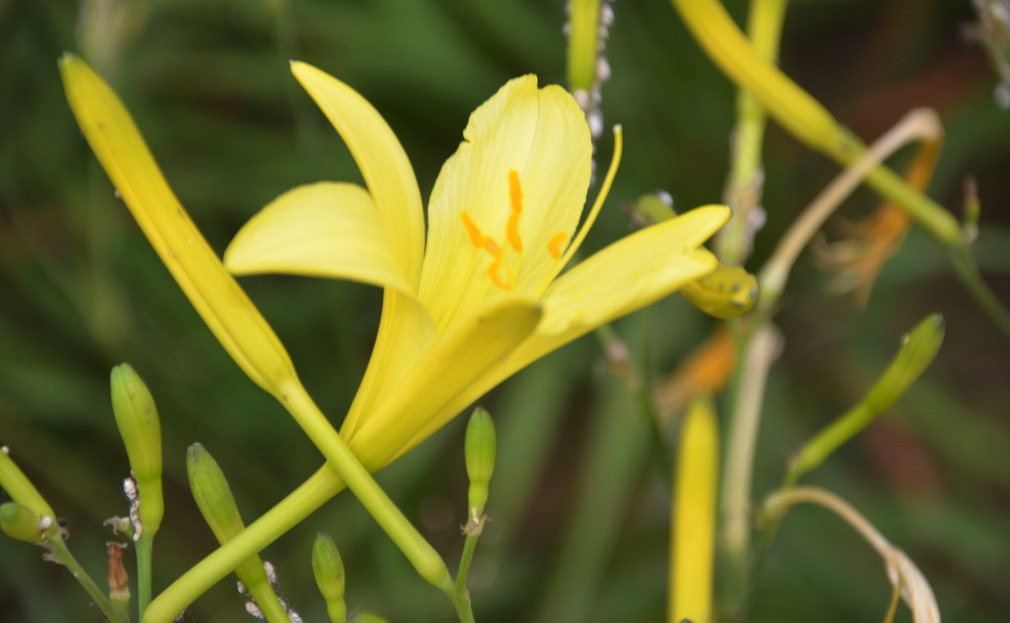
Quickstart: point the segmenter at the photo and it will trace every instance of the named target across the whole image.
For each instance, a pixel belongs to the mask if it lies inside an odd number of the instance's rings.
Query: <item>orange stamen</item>
[[[485,238],[471,218],[468,213],[464,212],[459,215],[473,245],[478,248],[483,248],[485,243]]]
[[[519,218],[522,210],[522,193],[518,171],[513,169],[508,171],[508,178],[510,191],[511,209],[507,224],[507,235],[509,243],[515,251],[519,252],[523,249],[521,240],[518,229]]]
[[[492,282],[500,288],[507,291],[513,289],[512,276],[511,274],[508,275],[509,279],[508,281],[503,280],[499,274],[502,267],[502,260],[500,257],[496,257],[495,261],[489,266],[488,271],[489,276]]]
[[[548,251],[554,259],[560,259],[562,251],[561,250],[561,246],[568,237],[565,232],[558,232],[551,237],[547,243]]]

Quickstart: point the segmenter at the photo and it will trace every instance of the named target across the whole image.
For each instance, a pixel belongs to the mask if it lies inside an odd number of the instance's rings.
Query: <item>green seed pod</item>
[[[329,617],[333,623],[345,623],[347,619],[347,608],[344,600],[345,582],[344,567],[334,540],[325,533],[319,533],[313,543],[312,558],[313,571],[317,585],[326,603]]]
[[[33,510],[16,502],[7,502],[0,505],[0,529],[11,538],[22,541],[35,544],[40,543],[54,535],[58,527],[57,522],[50,516],[44,516]]]
[[[492,419],[487,411],[479,407],[474,410],[468,423],[465,438],[465,453],[466,467],[470,483],[468,495],[469,508],[476,519],[482,514],[487,500],[489,483],[492,476],[496,454],[496,440],[494,427]]]
[[[111,389],[113,409],[117,425],[126,448],[133,475],[140,483],[160,479],[162,472],[161,439],[159,420],[154,401],[148,389],[142,380],[129,364],[124,363],[113,368],[111,375]]]

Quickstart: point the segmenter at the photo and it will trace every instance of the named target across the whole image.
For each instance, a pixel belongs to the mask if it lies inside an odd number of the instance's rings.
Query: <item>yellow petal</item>
[[[710,272],[717,264],[716,258],[699,246],[727,221],[730,212],[726,207],[713,205],[695,209],[681,216],[641,230],[607,247],[560,276],[546,291],[543,300],[545,317],[537,332],[538,336],[563,336],[574,331],[580,335],[600,325],[650,304],[674,291],[684,284]]]
[[[273,394],[281,381],[295,376],[293,365],[279,340],[259,312],[224,267],[191,220],[169,187],[132,119],[114,92],[82,59],[65,53],[59,65],[69,103],[89,144],[153,247],[202,318],[231,356],[253,381]]]
[[[383,300],[383,308],[377,337],[366,372],[340,430],[341,435],[346,439],[351,439],[365,419],[370,417],[377,407],[387,396],[399,392],[402,381],[418,364],[418,359],[436,338],[435,329],[426,311],[417,300],[394,290],[386,290]]]
[[[264,208],[241,229],[225,252],[225,265],[233,274],[282,273],[347,279],[395,289],[413,296],[413,290],[403,275],[389,236],[367,191],[357,185],[331,182],[321,182],[295,188],[283,194]]]
[[[424,242],[424,216],[420,194],[414,174],[407,157],[397,138],[378,112],[362,96],[345,84],[313,66],[300,62],[291,62],[292,72],[316,102],[343,138],[359,168],[395,250],[403,276],[415,288],[420,276]]]
[[[397,391],[388,395],[348,439],[349,445],[364,465],[374,471],[421,442],[455,416],[459,409],[448,411],[444,408],[473,385],[474,381],[483,375],[531,334],[541,317],[541,310],[531,301],[517,296],[499,299],[465,320],[455,323],[447,333],[440,336],[423,354],[406,378],[402,378]]]
[[[585,118],[574,99],[556,84],[538,90],[535,76],[526,76],[510,81],[472,114],[458,151],[446,162],[435,184],[429,204],[429,231],[420,297],[441,329],[455,317],[465,315],[498,289],[487,275],[493,259],[487,251],[476,248],[460,218],[464,211],[483,235],[494,241],[506,254],[506,264],[515,271],[514,291],[540,294],[560,260],[552,255],[550,241],[559,234],[562,238],[561,252],[573,235],[585,203],[591,170],[591,141]],[[511,170],[515,172],[521,194],[521,210],[516,227],[522,250],[510,245],[508,233],[512,204]]]

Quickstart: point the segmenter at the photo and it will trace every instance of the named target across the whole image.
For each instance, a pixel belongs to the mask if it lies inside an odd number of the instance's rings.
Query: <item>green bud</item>
[[[135,537],[151,539],[157,531],[163,518],[164,508],[161,478],[162,471],[161,436],[159,418],[154,401],[146,385],[129,364],[124,363],[113,368],[110,381],[113,410],[119,431],[127,452],[138,495],[135,507],[131,508],[131,516],[138,520]]]
[[[350,618],[352,623],[387,623],[387,621],[375,614],[368,612],[360,612]]]
[[[36,544],[46,540],[55,534],[58,528],[57,522],[49,515],[44,516],[33,510],[16,502],[7,502],[0,505],[0,529],[11,538],[30,543]]]
[[[470,483],[468,495],[469,507],[476,520],[481,515],[487,500],[489,483],[492,476],[496,454],[496,440],[494,426],[492,419],[488,412],[482,408],[478,407],[474,411],[468,423],[465,436],[465,453],[466,467]]]
[[[3,445],[0,449],[0,488],[6,491],[12,500],[20,504],[44,517],[56,517],[55,513],[46,501],[25,475],[10,457],[8,447]]]
[[[219,541],[225,543],[240,533],[244,528],[237,506],[224,474],[217,463],[201,444],[195,443],[187,449],[187,471],[194,498],[205,520]]]
[[[674,218],[676,213],[670,204],[665,201],[659,196],[655,194],[648,194],[642,196],[636,201],[634,209],[636,214],[645,222],[650,224],[659,223]]]
[[[932,362],[942,342],[944,334],[944,321],[942,315],[934,314],[923,321],[904,338],[901,348],[888,367],[861,402],[835,420],[807,442],[797,456],[786,480],[786,486],[793,486],[801,475],[818,466],[841,445],[850,439],[893,405]]]
[[[187,471],[192,492],[198,507],[205,520],[220,543],[224,544],[239,534],[245,527],[225,476],[217,463],[201,444],[195,443],[187,449]],[[285,609],[278,599],[259,556],[254,555],[241,564],[235,572],[268,620],[286,620]]]
[[[312,558],[313,571],[317,585],[326,603],[329,617],[333,623],[345,623],[347,619],[347,608],[344,600],[345,582],[344,567],[336,545],[332,538],[324,533],[319,533],[313,543]]]
[[[867,395],[866,402],[870,408],[880,412],[886,411],[898,400],[933,361],[943,340],[945,324],[941,314],[933,314],[924,320],[904,338],[901,348],[888,368]]]
[[[159,420],[154,401],[148,389],[140,377],[129,364],[125,363],[113,368],[111,375],[111,389],[113,409],[117,425],[127,451],[132,472],[139,483],[160,479],[162,472],[161,439]]]

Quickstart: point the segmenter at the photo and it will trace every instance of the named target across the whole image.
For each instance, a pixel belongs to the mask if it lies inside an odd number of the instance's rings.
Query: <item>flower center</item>
[[[460,216],[463,225],[473,246],[488,253],[493,258],[488,267],[488,275],[492,283],[503,290],[511,290],[515,287],[519,261],[518,255],[523,251],[523,245],[519,230],[519,220],[522,213],[522,191],[519,174],[515,169],[508,170],[508,179],[510,203],[510,210],[506,225],[505,240],[500,244],[491,238],[483,234],[467,212],[462,212]],[[555,259],[561,259],[562,246],[569,236],[563,232],[558,232],[549,239],[546,246],[549,253]],[[517,258],[512,262],[506,261],[506,255],[511,248]]]

